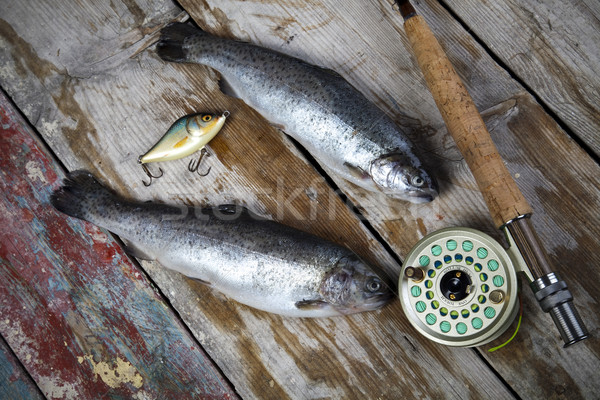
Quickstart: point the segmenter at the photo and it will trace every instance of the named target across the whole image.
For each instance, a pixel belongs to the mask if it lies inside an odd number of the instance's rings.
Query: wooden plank
[[[510,165],[510,169],[534,209],[532,221],[549,255],[552,264],[568,284],[574,296],[576,305],[593,337],[567,349],[559,348],[562,344],[557,330],[548,314],[543,314],[523,278],[524,315],[519,340],[502,354],[484,352],[493,345],[482,347],[482,354],[519,395],[525,398],[593,398],[600,389],[596,371],[600,366],[600,342],[596,336],[600,322],[595,307],[599,295],[597,287],[589,279],[595,280],[598,276],[596,255],[600,248],[597,210],[600,205],[600,171],[597,164],[587,157],[580,147],[565,135],[556,135],[561,131],[554,120],[547,115],[529,95],[518,96],[508,117],[498,122],[494,129],[496,143]],[[503,336],[506,341],[510,335],[510,330]]]
[[[417,138],[417,143],[433,148],[438,158],[431,161],[441,175],[443,193],[434,204],[410,206],[367,194],[332,176],[384,238],[400,255],[405,254],[421,235],[446,226],[461,225],[479,228],[501,240],[499,232],[495,232],[467,169],[456,150],[441,124],[405,42],[400,20],[384,2],[369,5],[363,2],[312,1],[310,8],[291,2],[282,3],[209,1],[198,3],[182,1],[184,7],[201,27],[218,35],[251,41],[338,71],[380,106],[395,116],[401,125],[410,126],[426,138]],[[557,125],[509,75],[502,71],[462,27],[435,2],[422,2],[419,9],[438,33],[455,66],[464,79],[478,106],[485,110],[485,119],[511,171],[536,212],[533,222],[548,247],[554,265],[570,285],[580,309],[591,331],[597,330],[598,319],[589,303],[600,293],[587,278],[599,272],[591,266],[598,263],[593,255],[599,252],[597,214],[594,210],[600,205],[600,169]],[[528,398],[555,397],[561,395],[586,398],[598,390],[594,373],[600,363],[598,342],[594,340],[566,350],[561,350],[556,329],[525,287],[524,298],[526,312],[529,317],[517,349],[521,361],[516,368],[514,353],[485,354],[490,345],[483,347],[482,354],[520,396]],[[546,384],[548,370],[553,371],[552,384]],[[565,266],[563,260],[577,259],[578,263]]]
[[[64,175],[32,135],[25,122],[2,94],[0,98],[0,163],[2,170],[0,209],[0,225],[4,227],[0,235],[0,305],[0,332],[47,398],[75,399],[103,397],[150,398],[238,398],[230,386],[138,267],[131,262],[112,238],[96,227],[65,217],[52,208],[48,201],[51,190]],[[26,390],[24,381],[19,387]]]
[[[2,59],[2,83],[67,165],[92,169],[119,191],[137,198],[196,204],[238,201],[261,213],[348,246],[392,275],[397,275],[400,268],[289,142],[240,101],[219,94],[214,73],[202,67],[164,64],[149,51],[140,52],[147,39],[140,40],[112,59],[114,69],[88,67],[89,76],[73,77],[57,72],[64,61],[41,45],[44,31],[27,29],[43,18],[44,12],[24,14],[24,20],[6,16],[15,35],[3,39],[13,54]],[[267,315],[232,302],[152,263],[143,266],[168,296],[196,336],[244,397],[278,398],[359,397],[435,397],[512,397],[499,378],[473,351],[441,347],[420,337],[408,324],[397,301],[379,312],[336,319],[305,321]],[[334,177],[336,184],[359,206],[370,223],[400,257],[424,234],[445,226],[464,225],[479,228],[496,235],[471,178],[444,129],[409,52],[400,21],[388,2],[326,1],[306,3],[210,1],[184,5],[204,28],[225,36],[247,39],[337,70],[403,125],[414,129],[414,139],[438,172],[443,194],[431,205],[411,205],[368,194]],[[421,2],[420,9],[435,29],[481,109],[489,109],[486,119],[510,169],[541,217],[533,221],[550,246],[553,260],[575,259],[579,262],[564,272],[579,304],[592,305],[599,292],[593,283],[599,272],[584,268],[598,251],[598,217],[593,211],[598,202],[598,167],[580,151],[515,82],[493,62],[452,17],[434,2]],[[557,387],[565,395],[588,397],[598,389],[593,368],[576,369],[578,359],[590,368],[598,364],[597,341],[562,351],[551,322],[525,292],[525,308],[529,319],[519,337],[519,367],[515,367],[514,351],[495,353],[488,361],[520,396],[530,398],[557,397]],[[166,176],[147,189],[140,184],[142,175],[134,160],[155,141],[175,118],[194,110],[225,110],[233,112],[226,126],[212,143],[211,174],[203,179],[186,175],[184,160],[163,164]],[[592,331],[598,328],[597,316],[591,306],[580,309]],[[78,51],[92,51],[98,38],[83,32],[87,40]],[[560,371],[549,386],[541,381],[547,370]],[[71,26],[67,36],[89,29],[85,22]],[[47,76],[34,68],[44,64]],[[555,158],[571,160],[556,166]],[[577,219],[569,219],[567,212],[576,212]],[[582,228],[577,221],[588,221]]]
[[[573,133],[589,146],[596,156],[600,156],[600,141],[597,128],[600,124],[600,83],[598,79],[600,72],[600,7],[598,1],[575,0],[563,1],[507,0],[487,2],[470,0],[445,2],[477,36],[483,40],[491,50],[498,57],[565,123]]]
[[[5,399],[36,400],[45,398],[39,389],[24,369],[22,365],[12,352],[5,341],[0,336],[0,398]]]
[[[142,199],[199,204],[238,201],[263,214],[346,245],[386,271],[397,274],[399,266],[313,168],[284,137],[240,101],[219,94],[214,73],[202,67],[166,65],[151,52],[141,52],[132,59],[128,56],[143,48],[145,39],[133,44],[134,49],[121,52],[121,63],[114,69],[90,68],[91,78],[75,77],[62,73],[56,64],[64,61],[51,52],[39,57],[44,51],[45,31],[28,28],[46,17],[43,8],[34,8],[34,12],[5,15],[13,34],[1,38],[10,52],[1,60],[6,76],[1,83],[29,117],[69,169],[84,167],[93,171],[119,192]],[[205,348],[244,397],[278,398],[377,397],[421,397],[426,393],[442,398],[463,398],[473,393],[490,393],[497,397],[510,398],[511,394],[504,385],[474,352],[438,347],[412,332],[397,302],[381,312],[319,321],[283,318],[249,309],[192,284],[158,266],[144,264],[154,280],[171,299]],[[135,158],[161,136],[175,118],[193,110],[226,109],[232,113],[225,128],[212,143],[211,174],[204,179],[185,173],[187,159],[164,164],[165,176],[147,189],[141,184],[142,174]],[[77,31],[91,29],[84,17],[77,25],[71,20],[66,36],[78,36]],[[425,382],[447,382],[447,388],[413,386],[415,375]],[[83,45],[75,43],[83,51],[93,50],[95,37]],[[36,67],[42,65],[50,73],[43,77]],[[68,16],[70,7],[65,6],[61,13]],[[58,41],[50,49],[64,45]],[[94,21],[104,18],[89,16]]]

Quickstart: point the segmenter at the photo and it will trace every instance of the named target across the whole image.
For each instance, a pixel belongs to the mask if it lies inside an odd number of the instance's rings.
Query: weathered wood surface
[[[0,98],[0,163],[2,170],[0,209],[0,282],[0,333],[48,399],[117,398],[237,398],[235,393],[206,354],[151,284],[142,270],[131,262],[113,238],[95,227],[66,217],[52,208],[48,201],[52,188],[56,186],[63,175],[58,166],[47,154],[3,94]],[[35,384],[31,390],[27,375],[15,370],[9,376],[4,374],[7,398],[41,398]],[[3,359],[8,360],[9,352],[3,351]]]
[[[6,399],[33,400],[44,399],[44,397],[35,383],[27,373],[18,358],[14,355],[12,351],[4,340],[0,337],[0,399]]]
[[[444,1],[487,46],[517,76],[568,126],[571,131],[589,146],[596,156],[600,156],[600,136],[597,129],[600,124],[600,8],[600,2],[593,0],[508,0],[483,2],[475,0],[448,0]]]
[[[69,169],[89,168],[117,190],[136,198],[197,204],[237,201],[262,214],[344,244],[395,277],[400,266],[288,140],[242,103],[219,93],[215,73],[201,66],[163,64],[146,45],[161,24],[180,15],[172,3],[127,3],[137,17],[131,17],[121,3],[111,3],[118,12],[81,5],[83,10],[57,5],[50,11],[31,1],[29,5],[12,4],[2,18],[2,46],[10,51],[1,56],[0,82]],[[196,337],[243,397],[251,398],[388,398],[409,397],[462,398],[510,398],[514,394],[526,398],[589,398],[600,391],[596,371],[600,365],[598,340],[594,339],[564,350],[549,316],[542,314],[528,290],[524,290],[525,315],[521,333],[509,348],[489,355],[484,351],[441,347],[420,337],[408,324],[397,301],[379,312],[322,320],[303,320],[278,317],[244,307],[155,264],[142,265],[169,298]],[[252,2],[217,1],[183,2],[184,6],[201,27],[222,36],[246,39],[336,70],[403,125],[414,128],[414,140],[439,175],[442,195],[432,204],[411,205],[366,193],[331,175],[395,255],[401,257],[427,232],[453,225],[474,226],[498,237],[475,185],[445,129],[408,48],[401,21],[388,1]],[[417,5],[440,39],[481,110],[500,151],[536,213],[533,220],[556,265],[573,290],[580,311],[593,334],[599,330],[597,307],[599,270],[595,269],[599,230],[600,169],[504,70],[500,69],[464,29],[436,2],[422,2]],[[175,118],[194,110],[231,110],[229,122],[212,144],[211,174],[204,179],[186,173],[186,160],[164,163],[165,175],[148,189],[141,185],[142,174],[135,159],[161,136]],[[42,26],[52,15],[55,24]],[[79,19],[63,21],[75,12]]]
[[[342,243],[394,274],[400,268],[373,238],[310,165],[305,162],[291,144],[256,114],[242,104],[218,93],[215,74],[204,68],[166,65],[151,52],[142,52],[132,60],[127,57],[138,50],[121,51],[122,63],[108,70],[94,67],[100,65],[90,54],[89,65],[79,65],[91,78],[76,78],[63,72],[72,70],[71,66],[60,64],[59,51],[48,52],[47,59],[41,59],[34,44],[40,41],[28,35],[47,37],[44,31],[31,31],[27,26],[43,16],[29,13],[24,20],[13,19],[11,26],[19,34],[4,38],[13,54],[22,49],[26,56],[8,58],[9,68],[21,74],[22,82],[43,86],[35,98],[30,90],[14,91],[10,82],[3,82],[69,169],[84,167],[96,172],[118,191],[135,195],[139,198],[214,204],[238,199],[253,209],[295,226]],[[279,398],[287,396],[321,397],[369,394],[384,397],[407,395],[420,396],[424,390],[411,384],[414,374],[432,382],[446,381],[451,389],[447,397],[466,397],[470,391],[493,393],[498,396],[511,396],[503,384],[474,352],[439,348],[412,333],[396,302],[394,307],[382,312],[348,318],[318,321],[286,319],[254,311],[211,294],[204,288],[195,288],[195,295],[176,273],[162,277],[163,270],[146,266],[157,283],[172,299],[190,327],[242,396]],[[233,112],[227,126],[211,146],[217,156],[211,159],[212,173],[204,179],[185,173],[185,160],[166,164],[166,176],[148,189],[141,184],[142,173],[135,161],[138,155],[148,148],[178,115],[209,108]],[[96,49],[93,41],[72,44],[87,54]],[[42,65],[49,74],[41,79],[28,66]],[[84,20],[72,30],[89,29],[90,24]],[[448,388],[432,389],[442,397]],[[416,357],[424,362],[406,364]],[[461,365],[460,373],[453,370],[456,363]],[[139,40],[136,48],[144,46],[144,40]],[[431,369],[433,359],[439,366]],[[63,36],[74,36],[68,30]],[[57,32],[57,43],[63,44]]]

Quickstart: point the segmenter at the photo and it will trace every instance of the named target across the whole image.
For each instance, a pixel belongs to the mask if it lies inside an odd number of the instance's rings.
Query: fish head
[[[415,203],[423,203],[432,201],[438,194],[438,187],[435,179],[422,168],[414,157],[410,157],[402,153],[392,153],[381,156],[372,162],[370,168],[370,176],[380,190],[391,197],[409,201]]]
[[[392,300],[395,296],[390,284],[373,272],[368,265],[355,255],[348,255],[339,259],[335,266],[326,276],[321,285],[320,290],[323,300],[341,314],[348,314],[379,309]]]
[[[224,124],[226,119],[229,115],[229,111],[225,111],[222,115],[217,114],[201,113],[191,115],[187,117],[186,126],[186,130],[189,135],[193,137],[197,137],[210,136],[214,137]]]

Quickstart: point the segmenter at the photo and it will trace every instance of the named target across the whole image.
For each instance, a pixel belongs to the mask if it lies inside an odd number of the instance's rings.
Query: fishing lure
[[[190,172],[197,172],[199,166],[204,156],[208,154],[204,146],[215,137],[225,123],[226,118],[230,115],[229,111],[225,111],[220,115],[216,114],[200,113],[188,115],[179,119],[172,125],[161,139],[147,152],[138,158],[138,162],[142,167],[146,175],[150,178],[149,182],[142,181],[146,187],[151,185],[153,179],[158,179],[164,174],[160,167],[158,176],[151,173],[146,164],[154,162],[174,160],[188,156],[199,150],[201,150],[198,160],[191,160],[187,167]],[[206,173],[197,173],[205,177],[210,171],[210,167]]]

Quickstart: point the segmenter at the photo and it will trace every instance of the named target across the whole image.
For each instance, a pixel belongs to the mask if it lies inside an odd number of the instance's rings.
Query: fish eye
[[[206,114],[202,116],[202,120],[205,122],[207,122],[211,121],[212,117],[211,115]]]
[[[423,178],[422,177],[417,175],[418,176],[414,176],[411,180],[411,184],[416,187],[420,187],[424,185],[425,182]]]
[[[379,291],[382,287],[382,285],[378,278],[373,278],[368,281],[367,282],[365,286],[366,286],[366,290],[372,293]]]

